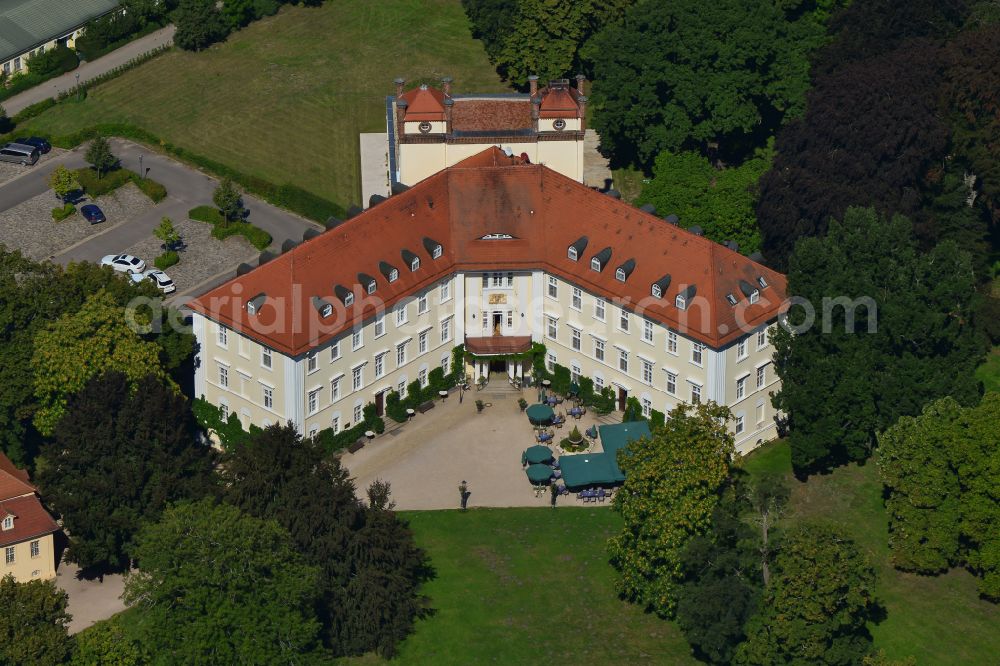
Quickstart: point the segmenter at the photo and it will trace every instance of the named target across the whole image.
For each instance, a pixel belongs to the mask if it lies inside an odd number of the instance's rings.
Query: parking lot
[[[172,220],[184,243],[179,263],[166,270],[177,286],[176,296],[197,294],[231,276],[239,263],[254,260],[258,253],[244,238],[236,236],[220,241],[210,236],[210,225],[188,220],[187,211],[199,205],[210,204],[217,181],[206,174],[131,142],[111,139],[112,150],[124,168],[139,172],[141,163],[147,177],[164,185],[169,193],[163,201],[155,204],[131,183],[92,202],[86,198],[77,202],[77,207],[95,202],[105,214],[107,221],[91,226],[78,212],[64,221],[54,222],[51,209],[62,205],[48,185],[49,175],[60,164],[72,169],[84,166],[85,145],[71,151],[54,150],[32,167],[0,163],[0,243],[35,260],[50,259],[63,265],[75,261],[99,262],[103,256],[125,252],[138,256],[152,269],[154,259],[164,250],[153,232],[165,216]],[[321,229],[318,225],[245,194],[244,203],[249,212],[249,221],[272,235],[272,250],[289,238],[300,240],[307,229]]]

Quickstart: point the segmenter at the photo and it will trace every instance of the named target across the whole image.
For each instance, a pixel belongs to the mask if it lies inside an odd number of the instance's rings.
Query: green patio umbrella
[[[537,404],[527,407],[526,414],[530,422],[535,425],[550,423],[554,415],[553,409],[547,405],[541,404]]]
[[[531,464],[526,471],[527,476],[532,483],[545,483],[551,479],[553,472],[547,465],[539,464]]]
[[[552,460],[553,456],[552,451],[549,447],[541,445],[535,445],[530,447],[525,451],[524,456],[526,461],[531,464],[538,463],[546,463]]]

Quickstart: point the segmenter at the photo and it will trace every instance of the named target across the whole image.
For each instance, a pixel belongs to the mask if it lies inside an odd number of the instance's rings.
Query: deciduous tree
[[[39,405],[34,415],[34,424],[41,434],[50,435],[63,414],[68,396],[82,389],[89,379],[101,372],[120,371],[133,383],[149,374],[165,380],[166,374],[160,362],[160,346],[146,341],[127,324],[125,309],[118,305],[112,295],[102,290],[88,298],[79,311],[63,315],[36,334],[31,364],[34,375],[34,393]]]
[[[160,224],[154,231],[154,235],[163,242],[165,249],[170,250],[180,241],[180,236],[175,227],[172,221],[169,217],[163,217]]]
[[[241,219],[244,211],[244,206],[241,196],[231,179],[225,178],[215,190],[213,196],[213,202],[222,214],[226,222],[229,222]]]
[[[300,663],[317,649],[319,626],[313,611],[318,577],[317,569],[303,563],[286,531],[273,520],[262,520],[245,515],[235,507],[207,500],[181,504],[164,512],[160,522],[143,527],[133,552],[141,568],[126,575],[124,601],[141,612],[135,627],[142,645],[170,663],[254,663],[259,664]]]
[[[212,449],[198,441],[198,432],[184,398],[150,375],[131,388],[128,380],[122,373],[108,373],[90,380],[79,394],[71,398],[64,417],[55,428],[53,441],[43,446],[42,452],[46,462],[37,479],[48,502],[61,516],[71,542],[66,558],[94,571],[125,569],[128,565],[128,550],[142,521],[155,521],[169,502],[202,497],[215,492]]]
[[[85,159],[97,173],[99,179],[118,164],[118,158],[112,153],[107,139],[99,135],[91,141],[85,154]]]
[[[875,572],[854,543],[831,528],[814,525],[805,525],[788,531],[774,561],[774,575],[757,612],[747,623],[747,640],[738,648],[735,663],[748,665],[807,664],[856,665],[871,651],[871,637],[865,625],[873,616],[876,605],[874,597]]]
[[[173,14],[173,21],[176,27],[174,40],[178,47],[191,51],[199,51],[226,37],[229,31],[227,26],[217,7],[215,0],[180,0],[176,9]]]
[[[0,652],[0,663],[16,666],[53,666],[64,663],[69,656],[73,643],[66,630],[71,617],[66,611],[68,600],[66,592],[57,588],[53,581],[34,580],[22,583],[16,582],[12,575],[0,578]]]
[[[116,616],[106,620],[100,621],[74,636],[75,644],[70,666],[92,666],[105,664],[117,666],[143,666],[150,661],[149,656],[133,638],[123,629],[120,619]]]
[[[774,337],[776,369],[783,382],[774,405],[787,415],[793,466],[800,475],[868,457],[879,433],[903,415],[917,415],[927,402],[948,394],[967,405],[977,399],[977,386],[973,374],[986,348],[973,323],[974,279],[969,257],[950,242],[942,243],[926,254],[919,251],[908,220],[900,216],[884,219],[870,209],[851,208],[846,212],[843,223],[833,221],[825,238],[807,238],[800,241],[792,257],[788,277],[789,295],[807,300],[816,315],[810,326],[806,325],[808,312],[801,304],[790,307],[789,324],[802,329],[794,336],[780,326]]]
[[[49,183],[54,192],[60,199],[65,200],[68,195],[79,190],[81,186],[74,174],[63,165],[59,165],[52,173],[49,179]]]
[[[675,409],[664,427],[655,431],[651,437],[632,442],[618,454],[618,463],[626,478],[622,490],[615,494],[613,508],[623,516],[624,524],[621,533],[609,540],[609,551],[612,563],[620,573],[616,586],[622,595],[665,617],[674,616],[677,602],[677,586],[683,575],[681,552],[691,538],[707,533],[711,526],[711,518],[729,474],[734,445],[725,423],[729,416],[729,409],[713,404],[694,406],[681,405]]]

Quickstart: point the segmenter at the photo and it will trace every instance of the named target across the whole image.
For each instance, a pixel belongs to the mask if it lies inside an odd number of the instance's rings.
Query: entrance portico
[[[482,377],[489,378],[491,372],[505,372],[509,380],[522,379],[526,368],[530,366],[530,361],[509,358],[513,355],[523,354],[531,350],[531,336],[509,336],[495,335],[486,337],[465,337],[465,348],[473,357],[474,376],[477,381]]]

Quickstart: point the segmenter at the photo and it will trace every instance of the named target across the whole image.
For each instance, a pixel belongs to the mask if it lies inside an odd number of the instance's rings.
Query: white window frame
[[[582,335],[580,330],[572,327],[570,327],[571,333],[571,348],[576,351],[581,351],[582,347]]]
[[[767,383],[767,364],[763,364],[756,368],[756,387],[758,390],[764,388]]]
[[[691,358],[691,363],[700,367],[703,365],[704,357],[705,345],[697,341],[692,341]]]
[[[605,362],[606,354],[606,342],[603,340],[598,338],[594,338],[594,355],[595,359],[601,362]]]
[[[618,370],[623,373],[628,374],[629,364],[629,352],[623,349],[618,348]]]
[[[578,261],[578,252],[575,246],[569,246],[567,252],[567,256],[570,260],[574,261]]]
[[[426,313],[429,309],[428,304],[428,298],[426,292],[418,296],[418,315]]]
[[[677,332],[672,330],[667,330],[667,352],[673,355],[678,355],[678,336]]]
[[[307,413],[310,415],[317,413],[319,410],[319,403],[318,399],[319,389],[313,389],[308,392],[307,397]]]
[[[621,332],[628,333],[630,329],[630,319],[629,312],[623,307],[618,308],[620,311],[618,324],[618,328]]]
[[[557,340],[558,336],[558,319],[549,315],[546,319],[546,336],[548,339]]]
[[[218,370],[218,377],[219,385],[224,388],[229,388],[229,366],[220,362],[217,362]]]
[[[221,325],[217,325],[217,342],[218,346],[224,348],[228,348],[228,331],[226,327]]]
[[[686,310],[686,304],[687,306],[686,300],[684,296],[679,293],[675,298],[675,307],[680,310]]]
[[[356,404],[353,410],[354,423],[357,425],[363,422],[363,404]]]
[[[578,287],[573,287],[572,290],[571,305],[570,307],[575,310],[580,311],[582,308],[582,290]]]
[[[451,340],[451,324],[452,318],[448,317],[440,321],[440,334],[441,342],[445,343]]]
[[[598,321],[605,322],[606,320],[606,300],[600,297],[596,297],[594,303],[594,319]]]
[[[341,381],[344,375],[342,374],[331,379],[330,384],[331,403],[337,402],[342,398]]]
[[[549,275],[547,281],[547,287],[546,294],[548,298],[558,299],[558,279],[554,276]]]
[[[261,384],[262,388],[262,403],[265,409],[273,409],[274,401],[274,388],[265,384]]]
[[[406,302],[401,302],[396,307],[395,316],[396,326],[399,327],[406,324],[408,320],[408,308]]]
[[[767,334],[768,330],[765,328],[757,332],[757,349],[761,350],[767,347],[769,343],[767,338]]]
[[[418,338],[418,354],[425,354],[428,350],[428,331],[424,330],[419,333]]]
[[[620,267],[616,269],[616,280],[617,280],[623,283],[626,281],[626,277],[625,270]]]
[[[676,396],[678,378],[678,374],[670,370],[666,370],[667,379],[666,380],[666,391],[669,395]]]
[[[737,360],[742,360],[748,357],[748,351],[747,338],[744,337],[739,340],[737,344]]]
[[[341,357],[341,351],[340,340],[338,340],[332,344],[330,348],[330,362],[338,361]]]
[[[641,401],[642,414],[645,418],[649,418],[651,416],[652,404],[651,399],[642,396]]]
[[[272,350],[266,347],[262,347],[261,352],[261,367],[267,369],[271,369],[273,364],[273,357]]]
[[[655,331],[653,322],[652,322],[647,319],[643,319],[642,340],[650,344],[654,344],[654,331]]]
[[[401,367],[406,364],[407,360],[407,349],[408,341],[396,344],[396,358],[397,368]]]
[[[642,381],[649,386],[653,385],[654,377],[654,366],[653,362],[645,359],[640,359],[642,364]]]
[[[748,375],[740,376],[736,381],[736,393],[735,400],[742,400],[746,395],[746,390]]]
[[[373,325],[374,331],[374,337],[378,338],[385,334],[386,330],[385,323],[385,318],[384,313],[379,313],[376,317]]]
[[[734,430],[736,435],[739,435],[743,433],[745,429],[745,418],[742,413],[735,416]]]
[[[32,540],[29,545],[29,552],[32,559],[40,557],[40,540]]]
[[[441,283],[439,291],[439,299],[441,303],[451,300],[451,292],[450,288],[451,282],[450,280],[446,280]]]
[[[359,327],[352,332],[352,350],[356,351],[357,350],[364,346],[364,337],[363,328]]]
[[[374,360],[374,375],[376,379],[380,378],[385,375],[385,370],[384,357],[387,352],[382,352],[375,355]]]
[[[360,365],[352,369],[352,391],[358,391],[364,388],[364,375],[363,370],[364,366]]]
[[[315,351],[311,351],[306,353],[306,358],[307,374],[315,373],[318,369],[318,360]]]
[[[702,386],[689,381],[691,388],[691,404],[697,405],[701,403],[702,390]]]

